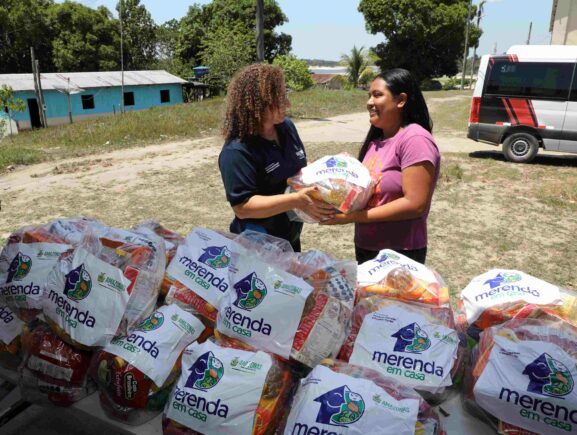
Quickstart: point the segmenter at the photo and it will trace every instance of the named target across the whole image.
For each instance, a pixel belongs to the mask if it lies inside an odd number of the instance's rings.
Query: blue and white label
[[[467,319],[470,325],[478,319],[485,309],[498,305],[519,302],[524,302],[528,304],[547,305],[560,305],[562,302],[559,288],[553,285],[517,270],[493,269],[473,279],[461,293],[461,297],[463,301]]]
[[[325,156],[304,167],[301,171],[303,184],[310,185],[325,181],[329,178],[343,180],[349,183],[365,188],[371,187],[372,179],[369,170],[360,162],[352,156],[345,154],[339,154],[334,156]]]
[[[575,385],[577,378],[577,360],[555,344],[542,341],[514,341],[502,336],[495,336],[493,348],[486,366],[474,387],[475,401],[484,409],[501,420],[536,433],[551,434],[577,434],[577,389]]]
[[[314,434],[337,435],[347,434],[354,435],[392,434],[399,435],[414,435],[420,400],[415,398],[397,400],[371,381],[337,373],[326,367],[319,365],[302,381],[292,406],[284,433],[286,435],[305,435]]]
[[[196,431],[202,433],[219,435],[242,434],[251,434],[253,427],[256,410],[261,398],[267,375],[272,366],[272,357],[264,352],[252,352],[222,347],[210,341],[201,344],[195,343],[189,346],[183,353],[181,375],[166,405],[165,414],[167,418]]]
[[[8,306],[0,305],[0,342],[9,345],[17,337],[21,334],[23,326],[26,324],[18,318],[12,311]]]
[[[441,388],[452,385],[451,373],[457,354],[459,339],[456,331],[433,322],[417,310],[399,302],[365,316],[354,345],[353,351],[349,362],[379,371],[383,376],[393,378],[403,384],[434,393]]]

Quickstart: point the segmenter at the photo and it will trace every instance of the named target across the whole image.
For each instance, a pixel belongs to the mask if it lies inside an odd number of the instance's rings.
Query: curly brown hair
[[[258,136],[266,111],[282,107],[286,104],[284,76],[281,68],[267,64],[252,64],[238,71],[232,79],[228,87],[226,112],[223,129],[223,134],[226,140],[237,138],[243,141],[252,136]]]

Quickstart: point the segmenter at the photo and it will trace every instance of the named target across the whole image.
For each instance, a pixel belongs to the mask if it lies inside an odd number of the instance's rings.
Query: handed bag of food
[[[88,376],[89,367],[92,353],[77,349],[66,343],[53,333],[46,323],[38,321],[26,328],[22,336],[22,345],[25,356],[20,371],[19,383],[23,399],[29,402],[42,405],[51,404],[59,406],[69,406],[95,391],[95,386]]]
[[[552,314],[577,326],[577,294],[569,290],[563,289],[520,271],[501,269],[493,269],[473,279],[461,293],[459,307],[459,322],[472,338],[478,339],[479,333],[488,327],[503,323],[523,311],[525,317],[531,317],[529,306],[533,307],[537,306],[547,310]]]
[[[117,336],[101,351],[96,354],[92,362],[91,375],[97,383],[99,388],[101,404],[108,416],[131,425],[139,425],[149,420],[162,411],[172,386],[180,374],[180,360],[183,349],[199,337],[205,326],[196,318],[173,304],[161,307],[146,319],[127,336]]]
[[[449,290],[439,274],[423,265],[393,250],[386,249],[379,252],[375,259],[359,265],[358,270],[358,283],[356,295],[357,299],[374,295],[379,295],[406,301],[437,306],[449,306]]]
[[[446,399],[451,391],[461,379],[463,366],[466,354],[466,341],[460,339],[456,330],[452,311],[448,308],[403,303],[398,301],[375,296],[361,300],[354,310],[352,324],[352,330],[340,353],[339,358],[350,363],[376,370],[383,376],[414,388],[430,403],[438,403]]]
[[[384,378],[374,370],[337,361],[328,360],[321,365],[315,367],[308,377],[302,380],[283,431],[284,435],[303,434],[312,434],[399,435],[438,435],[443,434],[439,418],[431,407],[413,390],[393,380]]]
[[[481,334],[481,339],[473,354],[471,371],[467,379],[466,400],[466,408],[494,425],[496,429],[508,433],[568,434],[577,434],[577,389],[575,385],[577,381],[577,328],[561,320],[552,321],[531,319],[513,319],[501,325],[488,328]]]
[[[14,370],[17,368],[21,361],[20,355],[21,343],[20,337],[25,323],[19,319],[9,307],[0,305],[0,366],[10,370]]]
[[[0,304],[9,306],[17,315],[21,319],[27,322],[34,320],[42,309],[43,290],[49,275],[62,253],[71,248],[62,238],[50,232],[48,226],[31,226],[22,228],[11,235],[6,245],[0,254]]]
[[[202,344],[194,343],[185,350],[182,360],[182,374],[170,396],[164,412],[163,431],[164,435],[190,435],[197,434],[224,435],[235,434],[270,435],[274,434],[281,420],[294,384],[292,376],[284,366],[270,355],[261,351],[255,352],[220,346],[210,340]]]
[[[325,156],[305,167],[295,176],[287,180],[288,185],[287,192],[295,192],[307,187],[316,187],[317,189],[312,196],[316,199],[324,201],[343,213],[349,213],[353,211],[361,210],[365,208],[373,192],[374,183],[368,169],[360,161],[348,154],[343,153],[332,156]],[[310,223],[318,221],[300,210],[294,210],[297,220]]]
[[[243,248],[230,238],[215,231],[199,228],[195,228],[186,238],[185,242],[179,246],[175,256],[167,268],[163,285],[169,284],[166,300],[167,303],[175,303],[196,315],[201,316],[208,326],[213,328],[217,317],[217,307],[222,296],[229,288],[229,270],[232,252],[238,252]]]

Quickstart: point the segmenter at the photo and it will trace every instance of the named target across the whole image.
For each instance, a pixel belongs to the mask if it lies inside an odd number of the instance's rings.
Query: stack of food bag
[[[553,316],[542,319],[531,319],[515,318],[503,324],[486,328],[482,333],[480,343],[473,353],[465,395],[467,408],[493,425],[499,433],[516,434],[577,434],[577,389],[575,385],[577,378],[577,328]]]
[[[361,210],[365,208],[373,192],[374,184],[368,169],[360,162],[349,154],[343,153],[332,156],[325,156],[305,167],[295,176],[287,180],[288,187],[286,192],[293,192],[309,187],[316,187],[313,197],[332,205],[342,213],[349,213],[353,211]],[[316,222],[315,219],[300,210],[294,210],[297,219],[306,222]]]
[[[19,319],[11,309],[7,306],[0,305],[0,366],[10,370],[15,370],[20,363],[21,334],[25,323]]]
[[[203,331],[204,326],[197,318],[174,305],[160,307],[126,336],[117,336],[101,351],[96,354],[92,364],[91,373],[99,388],[101,405],[110,417],[133,425],[142,424],[161,412],[167,400],[170,390],[180,374],[180,360],[183,349],[195,341]]]
[[[563,320],[572,323],[577,326],[577,294],[572,291],[563,289],[520,271],[505,269],[494,269],[474,278],[461,293],[459,307],[459,322],[473,339],[478,340],[480,332],[489,327],[500,324],[516,316],[523,317],[534,317],[535,310],[539,309]]]
[[[330,360],[321,365],[316,366],[308,376],[302,380],[283,431],[284,435],[301,434],[358,434],[369,435],[373,434],[410,435],[438,435],[443,434],[439,418],[432,408],[414,391],[395,381],[384,377],[372,369]]]
[[[260,435],[274,434],[282,419],[294,384],[290,371],[280,362],[271,355],[261,351],[249,351],[227,346],[209,341],[202,344],[194,343],[185,350],[182,360],[182,373],[166,405],[163,421],[163,434],[168,435],[217,434],[227,435],[232,434]]]
[[[146,221],[141,224],[136,226],[134,230],[142,234],[148,234],[146,235],[154,234],[162,238],[164,242],[166,254],[166,264],[170,264],[171,261],[176,254],[178,246],[184,243],[185,239],[182,235],[167,228],[155,221]]]

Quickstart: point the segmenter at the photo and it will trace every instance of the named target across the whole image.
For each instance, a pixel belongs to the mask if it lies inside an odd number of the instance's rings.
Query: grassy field
[[[45,161],[57,161],[65,158],[100,154],[108,151],[130,147],[170,142],[175,140],[192,139],[219,135],[224,111],[224,99],[220,97],[199,102],[127,113],[123,115],[112,115],[42,130],[25,131],[12,139],[6,139],[0,143],[0,172],[10,165],[27,165]],[[312,89],[307,91],[290,93],[292,106],[290,116],[296,119],[307,119],[324,118],[364,110],[367,97],[366,92],[361,90],[341,91],[318,89]],[[425,93],[433,111],[443,112],[443,117],[438,119],[436,128],[466,128],[466,119],[462,123],[463,112],[469,112],[469,99],[452,99],[447,97],[457,98],[461,95],[470,95],[470,91],[438,91]],[[444,110],[446,104],[459,106],[458,109]]]

